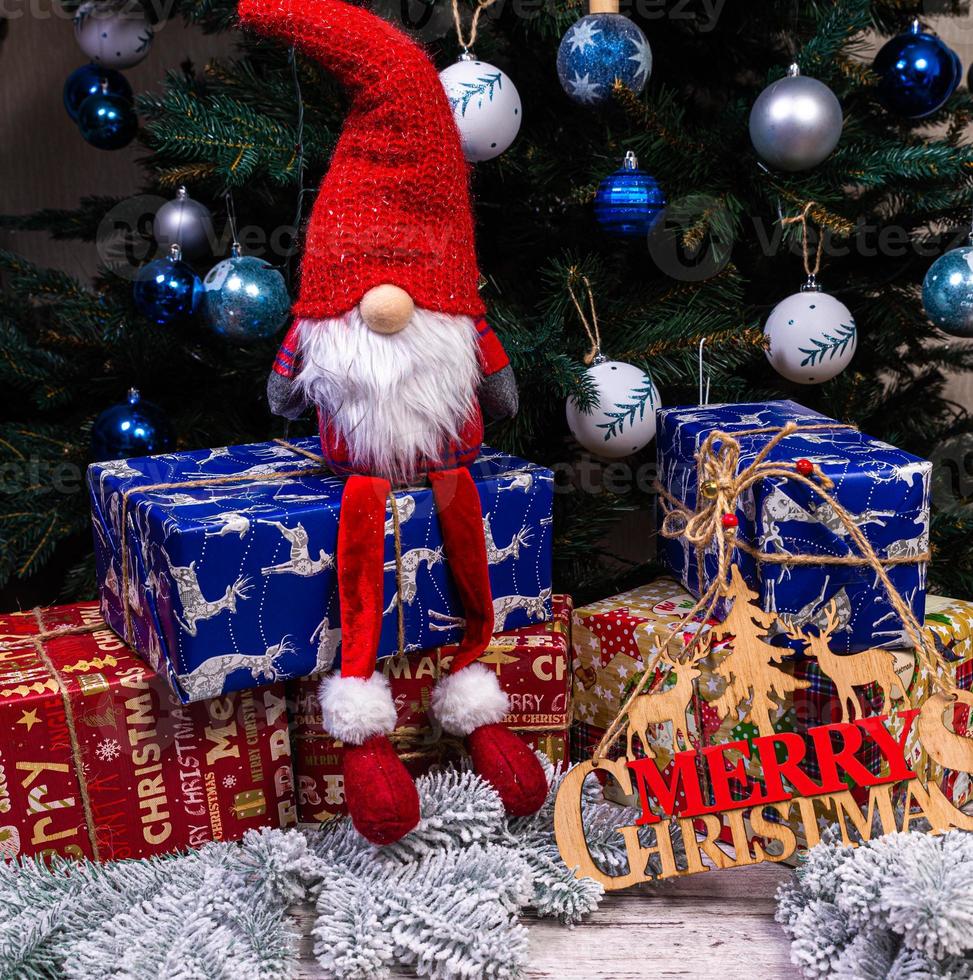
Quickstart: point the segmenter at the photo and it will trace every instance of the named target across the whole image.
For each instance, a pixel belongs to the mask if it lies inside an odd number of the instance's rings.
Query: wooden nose
[[[384,284],[371,288],[363,297],[359,306],[362,319],[368,328],[380,334],[393,334],[402,330],[409,322],[415,310],[414,302],[407,292],[399,287],[391,284]]]

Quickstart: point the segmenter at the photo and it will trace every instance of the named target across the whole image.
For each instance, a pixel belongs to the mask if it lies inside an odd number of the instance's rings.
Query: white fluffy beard
[[[459,435],[475,409],[475,397],[481,375],[476,327],[471,317],[440,314],[417,309],[406,328],[389,335],[374,332],[365,325],[357,307],[341,318],[302,321],[300,335],[300,371],[295,380],[308,400],[318,407],[347,445],[352,469],[386,477],[396,483],[410,482],[419,474],[424,460],[438,460]]]

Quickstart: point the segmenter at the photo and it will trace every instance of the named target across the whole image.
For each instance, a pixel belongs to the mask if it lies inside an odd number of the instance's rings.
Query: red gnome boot
[[[390,487],[387,480],[354,476],[348,479],[343,494],[338,533],[338,578],[343,641],[341,675],[328,675],[321,684],[320,697],[324,727],[329,734],[345,743],[343,768],[345,796],[352,822],[361,835],[378,846],[393,843],[415,828],[420,819],[419,799],[413,779],[397,755],[388,737],[395,727],[397,714],[387,678],[374,670],[382,618],[385,506]]]
[[[515,734],[499,724],[509,711],[509,700],[492,670],[474,662],[482,655],[491,638],[494,621],[480,498],[468,469],[429,473],[451,572],[463,604],[466,620],[466,633],[453,658],[450,674],[438,682],[432,694],[431,710],[447,733],[465,739],[475,770],[497,790],[509,815],[526,816],[539,810],[548,795],[548,782],[536,754]]]

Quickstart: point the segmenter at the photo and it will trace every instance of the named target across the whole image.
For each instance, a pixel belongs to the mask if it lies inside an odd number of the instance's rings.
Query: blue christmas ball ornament
[[[130,100],[118,95],[111,94],[108,90],[108,84],[103,81],[100,86],[101,90],[87,97],[79,107],[77,123],[82,136],[91,145],[103,150],[116,150],[128,145],[135,135],[138,125],[137,116]]]
[[[90,63],[74,70],[66,79],[63,89],[63,102],[66,110],[72,121],[77,122],[81,105],[87,97],[101,92],[103,81],[107,86],[108,94],[120,97],[131,103],[133,99],[132,89],[126,78],[120,72]]]
[[[557,72],[562,86],[571,99],[582,105],[597,106],[610,100],[616,79],[637,94],[643,90],[651,75],[653,60],[649,43],[641,29],[621,13],[593,13],[583,17],[570,28],[561,41],[557,59]]]
[[[958,56],[939,38],[923,30],[917,19],[908,30],[887,42],[878,53],[873,66],[880,79],[877,91],[879,99],[889,112],[905,118],[918,119],[938,111],[956,90],[962,79],[962,66]]]
[[[278,332],[288,317],[290,306],[290,299],[284,279],[280,272],[266,261],[253,256],[242,256],[239,243],[234,243],[231,256],[213,267],[202,282],[205,290],[203,311],[206,321],[212,330],[223,338],[240,343],[246,343],[269,338]]]
[[[599,225],[610,236],[620,238],[644,238],[651,232],[661,217],[666,206],[664,193],[655,178],[639,168],[635,154],[630,151],[626,154],[622,168],[602,180],[596,193],[595,202],[595,215]]]
[[[947,252],[934,262],[927,273],[923,285],[923,304],[928,317],[936,327],[951,335],[959,337],[973,337],[973,245],[967,245]]]
[[[203,291],[202,283],[190,267],[182,260],[180,246],[172,245],[169,257],[153,260],[141,268],[136,277],[134,287],[134,300],[139,312],[157,324],[166,325],[185,321],[195,313],[201,302]]]
[[[171,425],[164,412],[151,402],[143,401],[138,390],[132,387],[128,393],[126,401],[108,408],[98,416],[92,428],[91,458],[95,461],[131,458],[168,452],[173,444],[173,433]]]

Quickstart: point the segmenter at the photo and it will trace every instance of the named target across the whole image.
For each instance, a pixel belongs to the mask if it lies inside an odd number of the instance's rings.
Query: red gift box
[[[496,635],[479,661],[496,671],[503,690],[509,695],[511,710],[503,722],[558,763],[567,757],[571,683],[569,665],[570,629],[572,604],[569,596],[554,596],[552,621]],[[288,683],[288,693],[298,795],[298,815],[301,822],[323,822],[346,812],[342,772],[344,746],[323,731],[317,694],[320,679],[312,677]],[[416,776],[459,751],[459,742],[434,730],[429,711],[432,688],[450,664],[450,647],[406,654],[381,660],[378,667],[389,678],[398,713],[397,727],[392,737],[399,755]]]
[[[77,604],[0,616],[0,773],[0,857],[59,854],[103,860],[157,855],[218,840],[237,840],[250,828],[287,825],[296,819],[284,685],[276,685],[188,705],[179,704],[165,680],[146,665],[103,623],[96,604]]]

